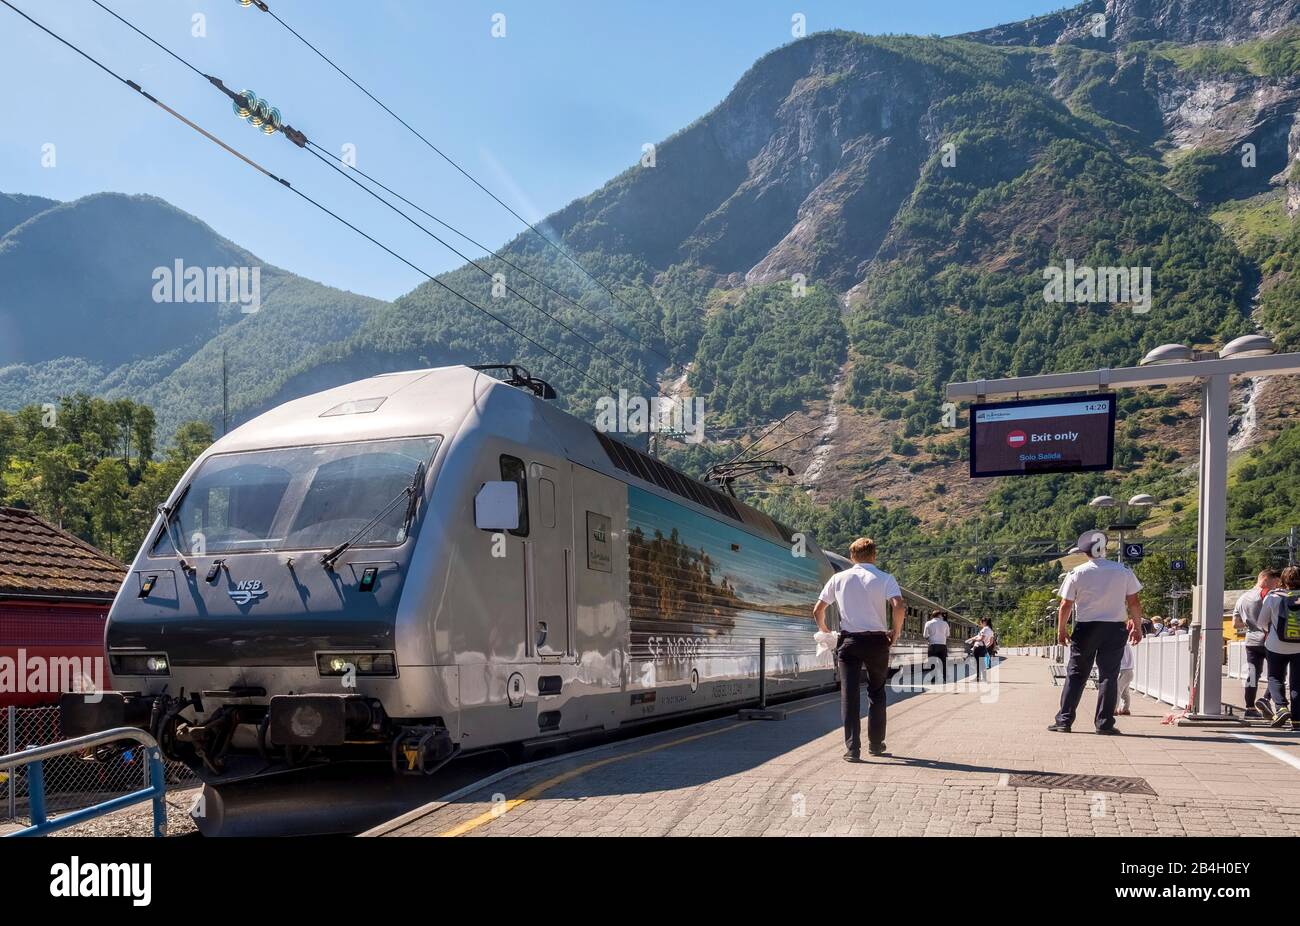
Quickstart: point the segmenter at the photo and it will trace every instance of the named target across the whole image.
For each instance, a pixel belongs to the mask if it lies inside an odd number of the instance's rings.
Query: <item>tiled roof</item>
[[[0,596],[12,597],[35,596],[47,597],[52,596],[86,597],[112,600],[127,571],[127,567],[97,549],[26,510],[0,507]]]

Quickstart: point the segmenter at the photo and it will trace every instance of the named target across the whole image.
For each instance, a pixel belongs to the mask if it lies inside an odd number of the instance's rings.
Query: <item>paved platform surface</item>
[[[1051,684],[1046,660],[1027,656],[1003,659],[983,689],[970,682],[950,691],[890,691],[888,757],[845,763],[836,694],[790,704],[786,721],[715,720],[567,756],[520,770],[446,803],[432,804],[373,831],[372,835],[430,836],[575,835],[1223,835],[1300,835],[1300,735],[1260,727],[1192,728],[1161,724],[1171,707],[1135,694],[1132,716],[1119,718],[1125,736],[1100,736],[1090,732],[1096,692],[1085,694],[1074,734],[1048,733],[1061,691]],[[1014,786],[1011,775],[1041,772],[1143,778],[1156,794]]]

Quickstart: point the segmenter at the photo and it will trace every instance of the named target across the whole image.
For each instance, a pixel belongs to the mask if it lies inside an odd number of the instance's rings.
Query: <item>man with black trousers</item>
[[[1062,601],[1058,614],[1058,641],[1070,645],[1070,656],[1059,711],[1049,731],[1070,733],[1076,711],[1095,662],[1098,670],[1098,700],[1095,719],[1095,732],[1105,735],[1119,734],[1114,717],[1118,693],[1117,682],[1126,642],[1140,643],[1143,614],[1138,596],[1142,586],[1133,572],[1123,565],[1105,559],[1107,539],[1103,531],[1091,530],[1079,535],[1077,547],[1088,559],[1065,576],[1060,593]],[[1075,630],[1070,635],[1067,625],[1072,609],[1075,613]]]
[[[886,701],[890,648],[901,634],[905,613],[901,591],[895,577],[875,567],[877,552],[875,541],[860,537],[852,543],[849,551],[853,566],[832,576],[823,588],[813,612],[819,628],[827,633],[826,610],[831,603],[838,605],[840,627],[837,654],[840,672],[843,722],[846,750],[843,759],[852,762],[860,762],[860,688],[862,671],[867,673],[868,725],[868,752],[874,756],[885,755]],[[892,628],[888,621],[892,610]]]
[[[1266,659],[1265,631],[1259,627],[1258,620],[1265,600],[1281,583],[1281,571],[1275,568],[1268,568],[1258,574],[1256,586],[1245,593],[1236,602],[1233,613],[1234,630],[1245,631],[1245,642],[1244,651],[1247,663],[1247,670],[1243,677],[1245,719],[1257,719],[1262,716],[1256,705],[1259,680],[1263,676]]]
[[[928,643],[927,654],[927,663],[934,666],[940,684],[946,683],[946,670],[948,655],[947,641],[950,634],[950,627],[942,610],[931,610],[930,617],[923,629],[923,634],[926,638]]]
[[[1300,670],[1300,566],[1291,565],[1280,571],[1281,586],[1266,596],[1256,623],[1265,635],[1266,661],[1268,677],[1268,696],[1256,701],[1256,707],[1272,726],[1280,727],[1290,721],[1292,731],[1300,731]]]

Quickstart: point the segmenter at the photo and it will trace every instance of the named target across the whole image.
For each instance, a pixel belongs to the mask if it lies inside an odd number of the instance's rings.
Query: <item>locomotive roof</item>
[[[219,453],[318,444],[451,433],[456,430],[474,403],[476,380],[487,379],[506,388],[502,383],[464,366],[449,367],[381,374],[291,400],[257,416],[214,443],[208,453]]]
[[[767,515],[619,441],[598,433],[592,425],[521,389],[464,365],[380,374],[289,401],[267,411],[215,442],[203,455],[296,446],[441,434],[450,436],[471,416],[492,406],[508,414],[512,428],[527,436],[529,429],[516,423],[540,419],[547,425],[548,436],[574,462],[626,482],[643,484],[652,491],[666,492],[715,516],[781,543],[791,543],[791,531]]]

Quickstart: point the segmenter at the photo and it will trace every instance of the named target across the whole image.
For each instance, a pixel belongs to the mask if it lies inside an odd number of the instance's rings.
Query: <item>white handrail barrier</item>
[[[1246,658],[1246,642],[1229,642],[1227,646],[1227,673],[1228,677],[1240,679],[1246,676],[1248,665]]]
[[[1132,688],[1140,693],[1180,708],[1187,706],[1189,675],[1190,633],[1145,638],[1136,648]]]

